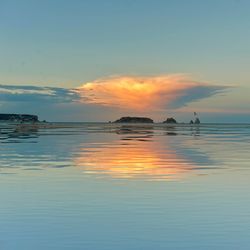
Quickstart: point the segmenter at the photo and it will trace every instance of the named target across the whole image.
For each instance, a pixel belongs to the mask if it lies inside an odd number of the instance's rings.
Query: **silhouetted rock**
[[[172,116],[171,118],[167,118],[163,123],[167,123],[176,124],[177,122]]]
[[[115,123],[153,123],[153,120],[149,118],[145,117],[123,117],[115,121],[113,122]]]
[[[192,124],[194,123],[192,119],[189,123]]]
[[[4,121],[16,121],[33,122],[38,122],[38,116],[34,115],[22,114],[0,114],[0,122],[1,120]]]
[[[199,118],[196,118],[194,123],[196,124],[200,124],[200,122]]]

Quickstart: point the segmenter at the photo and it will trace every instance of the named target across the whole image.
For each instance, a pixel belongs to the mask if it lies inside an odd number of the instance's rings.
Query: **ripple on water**
[[[45,126],[30,126],[19,128],[12,124],[1,128],[0,141],[2,145],[0,150],[1,154],[1,170],[8,168],[34,171],[52,168],[61,169],[68,167],[73,167],[93,176],[101,175],[112,178],[143,179],[160,179],[164,180],[185,178],[188,174],[226,169],[234,168],[238,163],[246,169],[249,158],[250,125],[209,125],[193,126],[185,125],[167,126],[159,124],[154,125],[150,124],[121,125],[117,124],[70,124],[56,123]]]

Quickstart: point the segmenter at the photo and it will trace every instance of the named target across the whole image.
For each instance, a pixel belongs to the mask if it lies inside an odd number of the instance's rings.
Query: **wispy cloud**
[[[171,102],[169,104],[169,108],[175,109],[178,108],[184,107],[188,104],[192,102],[196,101],[213,96],[220,93],[224,92],[228,87],[224,86],[213,86],[201,83],[197,83],[199,84],[196,86],[191,87],[187,89],[179,96],[177,96],[177,98]]]
[[[106,106],[117,107],[122,109],[147,110],[171,109],[175,109],[184,106],[193,101],[209,97],[222,91],[227,87],[223,86],[208,85],[210,84],[190,80],[189,78],[183,75],[166,75],[162,76],[144,77],[123,76],[106,78],[83,84],[82,86],[76,89],[76,91],[81,98],[82,102],[86,103]]]
[[[77,93],[70,89],[62,88],[44,87],[30,86],[24,86],[4,85],[0,85],[0,102],[40,102],[45,101],[43,102],[63,103],[76,101],[79,99],[79,95]]]

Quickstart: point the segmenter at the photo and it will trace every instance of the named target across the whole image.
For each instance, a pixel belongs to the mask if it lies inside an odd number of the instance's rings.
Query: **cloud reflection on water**
[[[207,131],[205,131],[205,127],[201,127],[202,131],[197,127],[184,126],[146,125],[88,124],[54,124],[47,127],[40,126],[36,128],[28,126],[24,128],[17,127],[16,129],[6,128],[5,132],[1,128],[1,134],[0,141],[2,145],[1,151],[0,170],[13,169],[25,170],[56,168],[61,169],[65,167],[76,167],[84,172],[84,174],[101,177],[110,177],[116,179],[136,179],[159,180],[177,180],[185,178],[188,174],[195,173],[202,170],[218,169],[223,165],[223,161],[218,158],[219,151],[212,150],[216,147],[219,148],[224,140],[220,141]],[[218,131],[211,127],[210,130],[214,133]],[[30,143],[35,143],[32,147]]]
[[[93,149],[84,147],[80,149],[80,153],[74,160],[74,164],[81,168],[85,173],[99,175],[108,175],[114,178],[142,179],[155,180],[169,180],[180,179],[194,169],[199,167],[196,163],[178,152],[168,139],[168,135],[177,135],[177,133],[173,127],[166,128],[165,136],[158,136],[154,135],[153,127],[132,126],[121,126],[116,132],[121,137],[117,140],[111,141],[112,142],[99,144]]]

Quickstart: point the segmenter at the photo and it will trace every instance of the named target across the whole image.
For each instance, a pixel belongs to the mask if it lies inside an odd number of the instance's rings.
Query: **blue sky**
[[[123,0],[47,1],[26,1],[0,0],[0,28],[1,32],[0,47],[0,84],[4,85],[63,88],[67,91],[81,86],[85,83],[112,76],[140,76],[144,77],[177,74],[184,74],[198,82],[221,86],[225,86],[226,90],[218,95],[206,96],[201,100],[184,104],[189,107],[181,110],[167,109],[161,112],[147,113],[157,119],[169,115],[176,114],[181,119],[188,119],[186,112],[199,108],[205,121],[213,121],[213,117],[219,116],[219,121],[227,121],[234,117],[242,122],[250,121],[248,109],[250,103],[248,99],[249,93],[250,37],[250,18],[249,14],[250,2],[246,0],[212,0],[208,1],[194,0]],[[114,119],[125,112],[119,108],[77,103],[49,104],[34,96],[34,100],[20,103],[12,98],[0,101],[0,112],[34,112],[46,119],[71,120],[93,120]],[[135,114],[135,111],[126,111],[126,114]],[[26,108],[31,106],[38,108]]]

